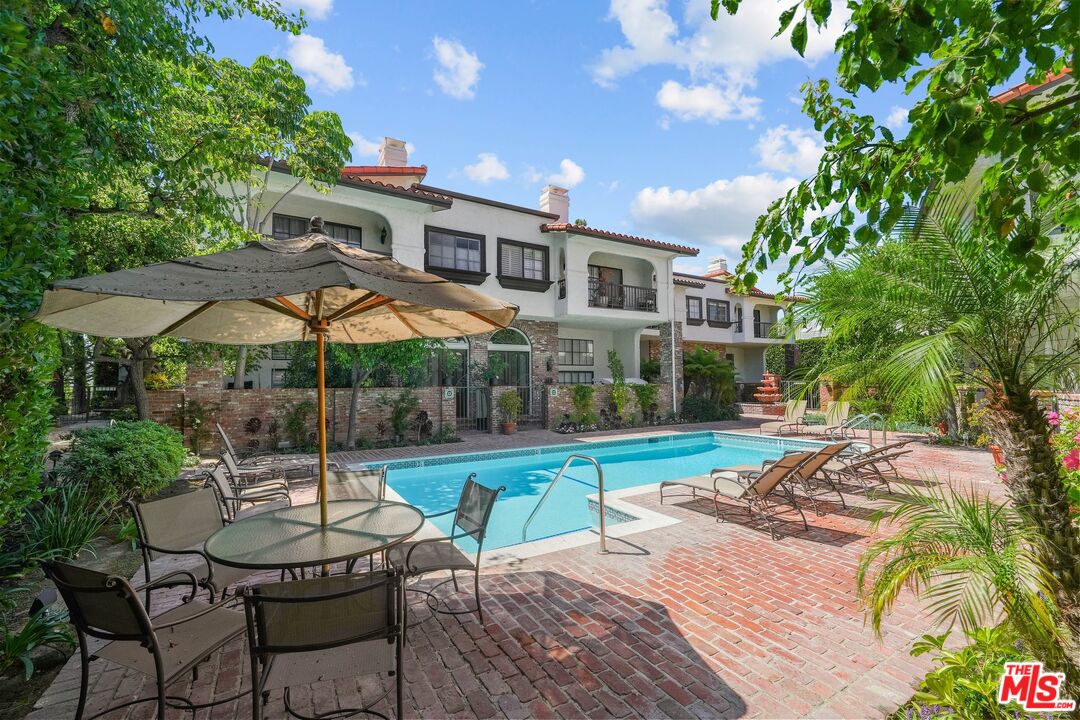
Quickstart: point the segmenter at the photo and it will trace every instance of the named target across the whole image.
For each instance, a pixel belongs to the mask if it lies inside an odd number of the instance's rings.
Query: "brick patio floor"
[[[678,524],[609,541],[613,554],[601,557],[593,544],[485,569],[481,580],[486,624],[479,624],[475,615],[433,617],[419,599],[413,599],[405,664],[407,717],[437,718],[662,717],[859,718],[884,716],[908,698],[930,661],[908,656],[911,641],[929,629],[911,598],[899,603],[879,641],[865,624],[854,597],[854,568],[869,539],[868,518],[874,504],[859,495],[846,495],[850,508],[833,507],[823,518],[805,508],[812,528],[806,532],[793,514],[781,541],[771,541],[768,530],[735,511],[728,522],[715,523],[709,503],[660,504],[656,492],[629,497],[627,501],[677,517]],[[984,491],[997,492],[989,453],[921,445],[900,464],[905,475],[916,478],[918,469],[932,470],[939,481],[974,482]],[[245,644],[238,639],[203,665],[197,682],[178,682],[169,692],[202,701],[230,695],[249,683]],[[317,713],[375,701],[393,685],[370,676],[294,690],[296,707]],[[152,683],[105,661],[94,661],[87,713],[152,692]],[[69,662],[29,718],[37,720],[72,717],[78,690],[78,658]],[[251,704],[245,699],[220,705],[204,718],[249,718]],[[153,716],[151,703],[107,716],[139,719]],[[285,717],[280,694],[273,695],[265,716]],[[299,495],[311,495],[310,483],[297,485]],[[385,699],[374,707],[393,715]]]

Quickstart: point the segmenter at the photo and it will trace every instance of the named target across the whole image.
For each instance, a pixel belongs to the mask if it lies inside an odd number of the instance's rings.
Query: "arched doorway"
[[[490,338],[488,348],[489,368],[499,369],[494,384],[506,386],[527,387],[531,384],[531,344],[527,336],[517,328],[505,328],[494,333]]]

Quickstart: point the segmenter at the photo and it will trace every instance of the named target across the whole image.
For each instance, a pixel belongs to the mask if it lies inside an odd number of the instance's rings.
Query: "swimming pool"
[[[567,457],[573,453],[594,456],[603,468],[606,492],[708,473],[712,468],[747,463],[760,464],[762,460],[781,457],[786,449],[820,447],[812,442],[724,432],[694,432],[493,452],[433,457],[387,463],[389,486],[408,502],[429,514],[455,506],[467,476],[474,471],[478,482],[489,487],[506,486],[493,511],[484,550],[500,548],[522,543],[522,527]],[[592,465],[581,461],[571,466],[530,525],[527,540],[532,541],[591,528],[595,520],[586,497],[596,493],[597,475]],[[449,533],[452,515],[433,520],[439,529]],[[475,551],[475,544],[467,538],[459,544],[467,552]]]

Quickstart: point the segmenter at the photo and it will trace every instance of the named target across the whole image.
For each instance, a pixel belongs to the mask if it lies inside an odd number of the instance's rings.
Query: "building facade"
[[[425,185],[426,166],[409,166],[403,142],[386,138],[377,165],[345,167],[340,183],[325,193],[296,180],[284,166],[271,172],[260,201],[257,230],[268,236],[287,238],[306,233],[311,216],[323,217],[326,231],[338,241],[391,257],[404,264],[430,272],[516,304],[521,310],[512,330],[450,341],[446,346],[458,359],[451,368],[434,368],[433,383],[467,390],[492,379],[483,375],[497,372],[496,385],[523,387],[610,382],[609,350],[620,358],[628,382],[638,380],[642,361],[652,352],[667,359],[658,381],[671,386],[670,406],[677,403],[676,388],[681,388],[681,333],[676,326],[683,320],[684,308],[672,263],[676,257],[697,255],[697,249],[569,223],[569,191],[552,185],[543,190],[537,208],[522,207]],[[245,378],[245,387],[266,388],[281,384],[288,359],[280,347]]]

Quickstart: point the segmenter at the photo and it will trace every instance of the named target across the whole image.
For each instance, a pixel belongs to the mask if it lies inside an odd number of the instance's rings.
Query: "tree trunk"
[[[247,345],[238,345],[238,352],[234,374],[233,389],[244,389],[244,380],[246,373],[247,358],[249,349]]]
[[[990,403],[987,421],[995,441],[1003,450],[1010,494],[1016,507],[1024,514],[1044,540],[1036,550],[1059,584],[1055,597],[1065,628],[1060,647],[1064,660],[1059,663],[1046,659],[1049,665],[1059,665],[1067,677],[1068,695],[1080,700],[1080,535],[1073,523],[1063,474],[1050,442],[1050,431],[1044,412],[1027,388],[1012,390],[1006,385],[1003,394]]]
[[[131,338],[123,340],[131,354],[130,363],[128,367],[128,378],[134,397],[139,419],[144,420],[150,419],[150,410],[148,393],[145,384],[145,362],[148,357],[153,338]]]
[[[356,440],[356,435],[358,408],[362,384],[371,373],[364,371],[359,361],[354,359],[351,365],[351,391],[346,442],[346,449],[354,449]]]

